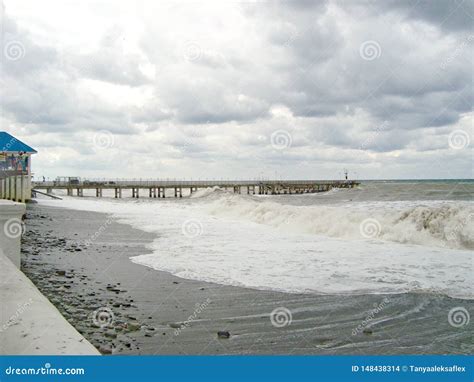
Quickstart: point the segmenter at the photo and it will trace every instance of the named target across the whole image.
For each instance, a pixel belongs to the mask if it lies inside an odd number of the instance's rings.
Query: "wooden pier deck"
[[[103,190],[114,190],[114,194],[115,198],[121,198],[125,189],[130,192],[131,197],[136,198],[140,198],[140,190],[145,191],[150,198],[165,198],[166,196],[183,197],[183,189],[188,189],[191,195],[199,189],[203,189],[211,187],[217,187],[239,193],[265,195],[296,194],[326,192],[333,188],[353,188],[360,184],[356,181],[352,180],[335,181],[315,180],[259,180],[237,181],[188,181],[166,180],[117,180],[89,181],[85,180],[73,184],[66,182],[49,181],[47,182],[33,182],[32,186],[33,190],[45,190],[50,195],[54,189],[61,189],[67,191],[67,195],[72,196],[74,195],[83,196],[83,190],[95,190],[96,197],[103,197]]]

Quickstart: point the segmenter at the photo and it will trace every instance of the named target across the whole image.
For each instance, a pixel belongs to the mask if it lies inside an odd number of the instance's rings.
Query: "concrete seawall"
[[[54,306],[19,269],[20,261],[20,239],[22,230],[21,219],[26,205],[12,202],[0,201],[0,346],[0,355],[65,355],[79,354],[96,355],[100,354],[74,327],[70,325]]]
[[[25,204],[12,202],[5,200],[0,200],[0,249],[12,262],[17,268],[20,268],[20,243],[21,235],[24,229],[24,226],[21,219],[26,209]]]

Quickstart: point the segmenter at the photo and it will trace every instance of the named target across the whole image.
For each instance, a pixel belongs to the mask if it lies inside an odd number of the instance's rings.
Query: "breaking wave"
[[[209,203],[206,207],[207,212],[213,215],[263,224],[290,232],[316,234],[349,239],[376,239],[401,243],[462,249],[474,249],[474,208],[471,204],[463,202],[437,203],[398,203],[377,202],[365,203],[352,203],[343,205],[319,205],[301,206],[287,205],[261,198],[254,198],[209,190],[203,197],[207,198]],[[364,234],[364,224],[370,222],[373,226],[369,234]]]

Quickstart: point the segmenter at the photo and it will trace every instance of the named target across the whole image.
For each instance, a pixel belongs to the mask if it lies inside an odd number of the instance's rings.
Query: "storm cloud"
[[[473,30],[473,3],[468,1],[373,1],[203,2],[171,2],[167,3],[104,1],[89,2],[5,0],[2,5],[1,127],[38,149],[33,165],[36,176],[77,175],[95,177],[232,177],[339,178],[346,167],[357,178],[472,178]]]

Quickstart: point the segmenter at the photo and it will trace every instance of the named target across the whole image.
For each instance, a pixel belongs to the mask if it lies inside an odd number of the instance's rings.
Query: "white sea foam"
[[[225,194],[213,199],[204,208],[211,214],[236,219],[246,220],[275,227],[286,232],[319,234],[334,237],[350,239],[361,239],[368,236],[382,240],[402,243],[465,249],[474,249],[474,208],[471,203],[461,202],[436,202],[432,201],[414,202],[369,202],[347,203],[336,205],[324,205],[302,206],[286,205],[265,199],[259,200],[232,194]],[[364,235],[364,222],[369,219],[377,225],[377,232],[373,235]]]
[[[296,206],[279,203],[269,198],[244,197],[214,190],[197,193],[193,199],[157,201],[146,199],[135,200],[91,199],[66,198],[61,201],[42,201],[42,203],[76,209],[110,213],[121,222],[146,231],[156,233],[157,237],[150,246],[152,253],[134,257],[131,261],[186,278],[263,289],[310,293],[392,293],[420,291],[446,294],[455,297],[474,298],[472,278],[473,252],[464,249],[472,245],[472,208],[468,203],[408,202],[379,203],[368,202],[339,205]],[[361,235],[360,225],[367,218],[376,219],[380,225],[379,236],[369,239]],[[190,237],[183,234],[183,224],[190,219],[197,220],[202,228],[199,235]]]

